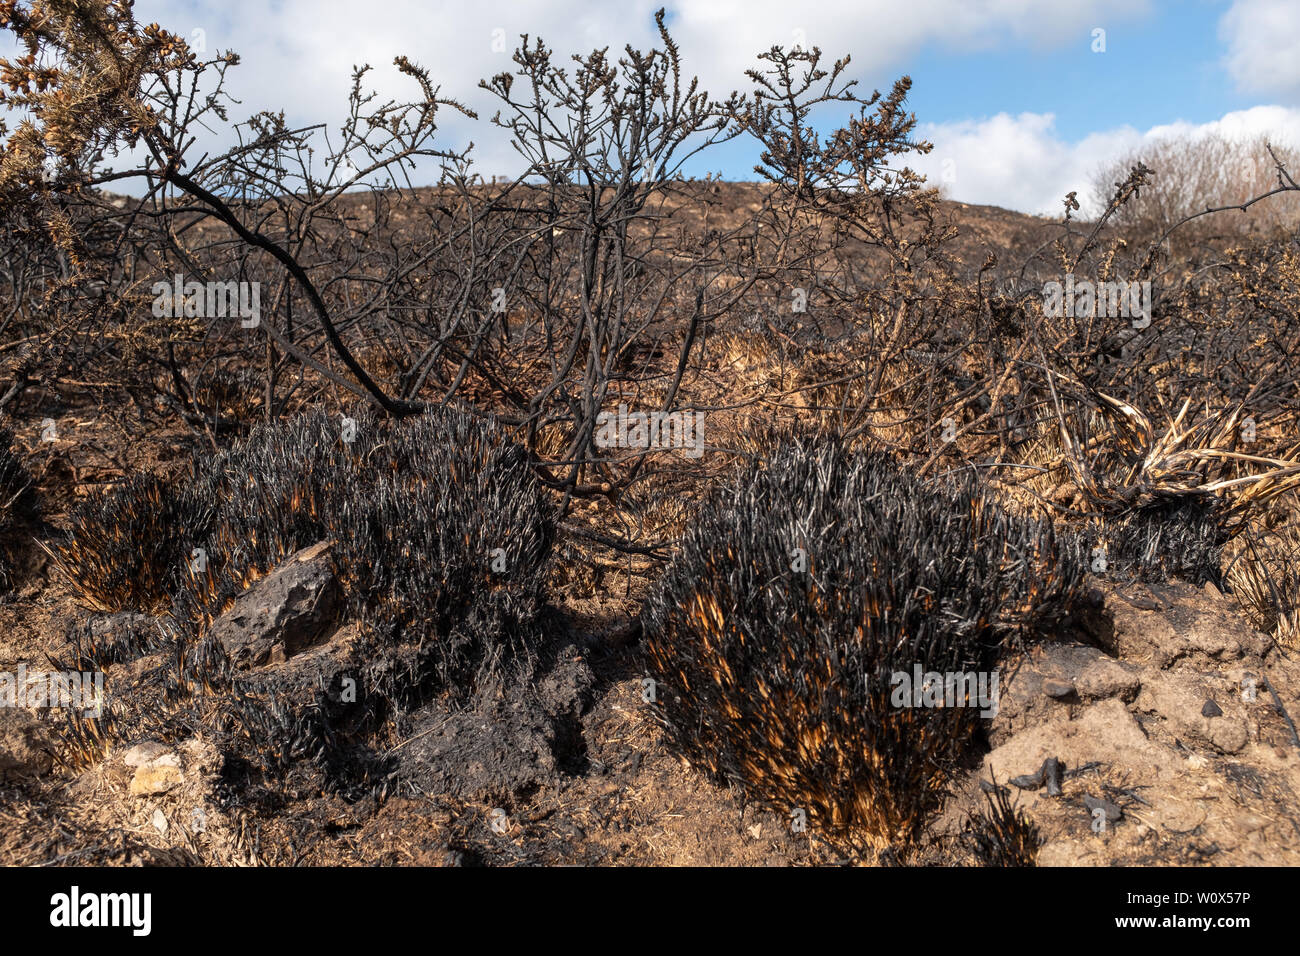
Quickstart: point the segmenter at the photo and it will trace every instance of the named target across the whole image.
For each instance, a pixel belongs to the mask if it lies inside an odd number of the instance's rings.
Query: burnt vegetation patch
[[[243,122],[225,83],[237,55],[197,49],[118,0],[4,1],[3,28],[25,55],[1,60],[0,189],[0,413],[23,437],[57,414],[58,435],[20,450],[0,435],[0,593],[21,614],[79,602],[95,616],[54,632],[48,654],[66,669],[109,671],[103,715],[69,714],[62,758],[73,771],[96,766],[123,743],[212,739],[225,760],[216,797],[292,828],[303,820],[300,795],[390,795],[502,806],[519,820],[566,786],[610,828],[622,793],[606,789],[607,764],[679,767],[662,745],[787,817],[797,809],[834,841],[909,860],[957,773],[970,769],[984,744],[979,706],[898,706],[892,676],[996,670],[1003,649],[1083,621],[1105,633],[1103,591],[1126,580],[1214,582],[1236,591],[1258,625],[1289,645],[1300,639],[1300,406],[1294,357],[1300,322],[1294,159],[1265,142],[1210,156],[1160,148],[1104,172],[1087,223],[1072,192],[1054,221],[947,201],[913,169],[932,146],[918,138],[909,76],[868,95],[851,77],[851,60],[800,47],[761,50],[732,95],[704,93],[658,11],[650,49],[558,51],[534,37],[479,86],[520,164],[510,178],[487,177],[444,134],[478,118],[441,94],[434,72],[400,55],[394,61],[407,95],[376,97],[359,69],[336,131],[265,112]],[[470,860],[520,862],[535,851],[526,841],[471,845],[483,822],[466,814],[456,820],[456,850]],[[753,149],[758,183],[687,175],[707,151]],[[1030,852],[999,805],[977,856],[1012,861]],[[1246,172],[1225,217],[1192,167]],[[70,587],[30,598],[45,583],[23,549],[33,537]],[[612,702],[648,676],[655,683],[648,708]],[[306,629],[258,617],[269,593]],[[1049,307],[1048,289],[1111,290]],[[609,711],[610,739],[595,739],[583,719]],[[196,153],[210,138],[240,145],[214,155]],[[411,188],[410,171],[438,170],[436,180]],[[36,489],[49,528],[27,516]],[[1098,598],[1080,602],[1086,572]]]
[[[985,806],[977,813],[969,813],[961,834],[961,841],[981,867],[1030,867],[1036,865],[1038,852],[1044,841],[1042,834],[1030,819],[1012,801],[1008,787],[994,784],[983,788]]]
[[[737,785],[784,816],[799,810],[832,838],[901,850],[914,844],[943,801],[952,771],[979,745],[980,704],[972,690],[947,706],[924,706],[901,687],[895,675],[927,674],[987,674],[996,667],[1005,641],[1067,615],[1079,591],[1083,567],[1077,544],[1058,538],[1048,523],[1008,515],[969,475],[924,482],[885,453],[853,453],[832,442],[786,444],[767,465],[754,466],[706,506],[682,543],[680,553],[649,597],[643,617],[649,674],[656,687],[656,710],[678,747],[693,763]]]
[[[1183,499],[1169,498],[1125,512],[1099,525],[1096,539],[1105,550],[1109,575],[1116,580],[1127,578],[1159,583],[1176,577],[1198,586],[1210,582],[1223,589],[1223,548],[1233,537],[1227,530],[1220,503],[1202,498]]]
[[[113,687],[103,723],[120,736],[175,739],[194,726],[207,726],[227,742],[233,755],[275,780],[305,760],[356,793],[378,784],[383,775],[364,740],[384,722],[439,693],[463,693],[502,669],[525,667],[542,633],[543,585],[554,531],[551,510],[523,454],[488,420],[447,410],[396,423],[364,417],[349,423],[346,442],[337,419],[315,414],[260,428],[222,453],[199,458],[184,481],[135,480],[76,510],[66,540],[57,547],[63,567],[92,606],[160,612],[158,619],[125,613],[73,635],[77,663],[96,667],[153,654],[157,659],[127,686]],[[324,646],[273,669],[237,663],[211,628],[242,594],[297,552],[320,543],[343,595],[332,628],[351,627],[354,639],[347,648]],[[75,737],[104,736],[103,728],[78,727]],[[121,560],[132,572],[108,574]]]
[[[216,519],[216,500],[196,500],[183,490],[178,492],[172,482],[150,472],[129,477],[121,486],[78,504],[70,518],[71,532],[51,550],[55,561],[88,606],[104,612],[155,611],[163,608],[182,580],[186,561],[191,560],[191,543],[209,536]]]

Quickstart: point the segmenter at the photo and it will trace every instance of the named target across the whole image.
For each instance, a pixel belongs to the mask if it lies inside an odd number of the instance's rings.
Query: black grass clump
[[[356,758],[359,739],[386,717],[444,689],[468,689],[479,674],[526,655],[540,634],[544,582],[554,535],[553,512],[524,452],[490,421],[457,411],[438,411],[413,419],[389,422],[358,414],[346,441],[340,417],[316,413],[258,428],[223,452],[199,458],[180,482],[141,477],[74,515],[72,532],[60,550],[63,566],[96,607],[149,609],[164,602],[176,662],[158,707],[175,726],[206,724],[236,760],[260,777],[279,778],[305,759],[353,791],[374,762]],[[356,697],[345,703],[336,689],[274,684],[237,669],[208,630],[245,590],[295,552],[322,541],[333,542],[328,554],[344,595],[345,615],[361,632],[346,670],[357,683]],[[81,652],[113,658],[157,646],[128,642]]]
[[[1198,586],[1210,581],[1222,589],[1225,585],[1222,567],[1224,547],[1232,535],[1225,527],[1218,505],[1213,499],[1183,498],[1158,501],[1129,511],[1107,521],[1097,540],[1105,542],[1108,565],[1114,565],[1112,575],[1162,584],[1173,576]]]
[[[127,663],[174,646],[176,637],[168,620],[130,612],[121,612],[104,619],[85,619],[72,622],[65,629],[65,637],[71,653],[71,665],[55,670],[93,672],[119,664]]]
[[[673,741],[689,759],[786,815],[799,808],[826,833],[879,848],[911,846],[946,794],[948,774],[972,750],[980,735],[980,705],[972,692],[948,706],[917,706],[894,675],[988,673],[996,666],[1005,639],[1066,615],[1081,589],[1083,554],[1072,541],[1058,540],[1049,524],[1016,518],[1002,511],[970,476],[924,482],[883,453],[852,454],[837,444],[796,441],[782,447],[768,466],[755,465],[702,509],[675,559],[653,590],[642,615],[650,675],[656,682],[656,705]]]
[[[179,585],[193,554],[193,549],[210,536],[217,516],[217,502],[209,497],[193,494],[191,485],[148,473],[134,476],[112,489],[76,505],[70,517],[68,534],[51,549],[54,559],[88,606],[103,612],[139,611],[153,613],[166,608],[168,597]]]
[[[294,552],[325,539],[335,543],[330,554],[352,618],[364,623],[368,640],[387,649],[376,664],[408,671],[402,645],[421,657],[400,681],[385,680],[392,694],[429,680],[442,683],[468,677],[479,665],[523,651],[542,603],[542,588],[555,532],[549,506],[522,447],[506,440],[494,424],[466,413],[445,410],[394,424],[360,416],[351,442],[341,441],[339,420],[313,413],[280,426],[261,429],[198,470],[210,494],[222,502],[213,533],[204,543],[206,568],[186,575],[175,596],[172,615],[197,638],[238,595]]]
[[[348,495],[363,494],[375,477],[364,465],[376,436],[377,424],[367,416],[359,427],[356,445],[343,441],[340,418],[314,411],[288,421],[259,425],[250,435],[217,454],[195,461],[185,492],[186,497],[214,502],[218,508],[208,534],[196,542],[205,556],[201,566],[188,561],[171,595],[171,616],[195,641],[245,590],[295,552],[335,535],[330,516],[340,511]]]
[[[164,610],[180,598],[187,610],[207,617],[284,557],[327,536],[320,498],[324,491],[355,480],[358,470],[340,437],[338,420],[318,412],[288,422],[263,425],[227,450],[194,460],[188,473],[174,480],[143,473],[77,506],[70,517],[68,535],[52,549],[59,564],[89,606],[103,611]]]
[[[991,791],[984,790],[986,805],[980,814],[970,814],[962,833],[962,841],[979,865],[990,867],[1032,867],[1036,865],[1038,852],[1044,840],[1036,825],[1012,803],[1007,786],[997,786],[995,781]]]
[[[494,671],[502,660],[526,656],[536,639],[549,556],[554,542],[554,527],[542,488],[531,472],[526,452],[477,419],[459,414],[442,419],[424,418],[401,430],[373,454],[381,474],[366,495],[349,498],[335,517],[337,564],[355,616],[363,622],[368,645],[366,677],[387,698],[415,700],[424,684],[443,686],[473,683],[481,670]]]
[[[14,585],[14,570],[19,554],[18,542],[21,525],[34,516],[36,508],[36,496],[31,478],[13,449],[13,434],[6,429],[0,428],[0,593],[7,591]]]

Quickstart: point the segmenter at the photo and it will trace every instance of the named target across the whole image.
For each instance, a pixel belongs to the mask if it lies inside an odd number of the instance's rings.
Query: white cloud
[[[1293,0],[1237,0],[1220,20],[1219,34],[1228,47],[1223,64],[1241,90],[1282,95],[1292,102],[1300,93],[1300,5]]]
[[[1260,106],[1229,113],[1217,120],[1201,124],[1178,122],[1156,126],[1142,132],[1127,125],[1093,133],[1078,142],[1069,143],[1056,134],[1053,114],[1024,113],[1014,116],[1003,113],[983,120],[918,125],[917,137],[934,143],[934,152],[908,161],[912,167],[926,174],[931,184],[944,187],[949,196],[963,202],[996,205],[1031,213],[1054,216],[1061,215],[1063,197],[1074,190],[1082,203],[1089,197],[1093,175],[1101,165],[1128,153],[1145,143],[1174,136],[1200,136],[1216,133],[1238,140],[1269,134],[1278,144],[1300,149],[1300,109],[1277,106]]]
[[[831,59],[850,53],[856,74],[871,74],[899,66],[925,44],[936,44],[949,49],[966,51],[1005,48],[1013,42],[1043,49],[1065,42],[1073,35],[1082,43],[1090,42],[1090,29],[1144,14],[1150,3],[1097,0],[1064,4],[1034,0],[913,0],[904,4],[891,0],[831,0],[819,3],[792,4],[785,0],[690,0],[676,5],[675,31],[683,52],[693,64],[705,66],[701,76],[719,90],[745,84],[744,69],[755,66],[755,54],[775,44],[817,46]]]
[[[154,21],[184,36],[202,28],[208,52],[234,48],[243,62],[229,73],[228,89],[242,104],[232,110],[232,119],[260,110],[283,110],[292,124],[342,121],[353,64],[368,63],[375,67],[367,80],[383,99],[413,96],[414,85],[391,65],[400,52],[426,67],[444,94],[461,100],[481,113],[477,124],[443,113],[438,145],[460,148],[473,139],[482,173],[518,169],[519,163],[504,134],[487,124],[498,103],[476,87],[479,80],[513,67],[510,57],[521,33],[542,37],[555,51],[558,65],[571,66],[568,55],[607,45],[615,59],[627,43],[644,50],[657,43],[652,14],[664,4],[688,75],[700,75],[703,87],[717,96],[751,88],[743,70],[757,66],[756,55],[774,44],[820,46],[831,59],[850,53],[852,77],[889,75],[926,43],[961,50],[1005,48],[1015,43],[1045,49],[1075,36],[1087,43],[1091,28],[1144,14],[1149,0],[1084,0],[1066,5],[1047,0],[847,0],[792,5],[788,0],[639,0],[553,0],[523,5],[514,0],[370,0],[286,0],[271,5],[259,0],[137,0],[135,11],[140,22]],[[493,52],[493,30],[504,31],[507,52]]]

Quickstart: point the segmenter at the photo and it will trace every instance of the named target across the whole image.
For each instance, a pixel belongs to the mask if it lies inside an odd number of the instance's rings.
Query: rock
[[[1238,753],[1245,748],[1249,740],[1248,728],[1244,720],[1237,718],[1206,719],[1206,725],[1202,732],[1206,739],[1219,751],[1227,754]]]
[[[51,771],[53,763],[53,751],[43,724],[25,710],[3,706],[0,710],[0,782],[43,776]]]
[[[1211,699],[1206,699],[1201,709],[1202,716],[1208,718],[1213,718],[1222,716],[1224,711]]]
[[[135,795],[151,795],[165,792],[181,782],[182,778],[180,757],[173,751],[157,741],[146,741],[132,747],[124,754],[123,761],[126,766],[136,768],[128,790]]]
[[[221,644],[235,665],[245,669],[287,659],[299,652],[320,642],[333,622],[338,605],[339,589],[329,562],[330,543],[322,542],[296,553],[237,598],[233,606],[213,623],[210,632]]]
[[[1071,697],[1076,694],[1076,688],[1070,681],[1053,678],[1046,678],[1042,684],[1042,690],[1048,697],[1059,700]]]
[[[1040,772],[1047,789],[1047,795],[1054,797],[1062,796],[1063,788],[1064,768],[1059,758],[1053,756],[1045,760]]]
[[[1082,799],[1084,804],[1095,818],[1095,811],[1101,810],[1108,822],[1116,822],[1122,818],[1123,814],[1119,806],[1107,800],[1093,797],[1085,794]]]
[[[1131,667],[1109,658],[1101,658],[1086,667],[1080,674],[1076,682],[1077,690],[1082,697],[1089,699],[1105,699],[1115,697],[1131,702],[1141,688],[1141,680]]]
[[[164,765],[165,766],[145,766],[136,770],[129,787],[130,793],[137,796],[161,794],[169,790],[181,782],[182,776],[180,770],[176,767]]]
[[[1022,790],[1036,790],[1043,785],[1041,770],[1034,774],[1018,776],[1009,780],[1011,784]]]
[[[1045,759],[1040,767],[1034,774],[1018,776],[1009,782],[1020,789],[1033,791],[1038,789],[1046,783],[1048,796],[1060,796],[1062,792],[1063,766],[1060,760],[1054,756]]]
[[[127,767],[137,768],[150,765],[156,760],[170,753],[169,749],[164,745],[155,741],[146,741],[132,747],[125,753],[123,760]]]

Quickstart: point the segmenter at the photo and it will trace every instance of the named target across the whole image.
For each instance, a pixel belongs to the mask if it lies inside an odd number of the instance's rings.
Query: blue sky
[[[772,43],[818,45],[829,58],[851,54],[850,74],[866,89],[886,89],[904,72],[914,79],[910,105],[936,150],[914,164],[955,198],[1033,212],[1055,212],[1065,191],[1085,193],[1098,165],[1164,135],[1219,131],[1231,136],[1269,134],[1282,144],[1300,148],[1300,0],[822,0],[798,5],[782,0],[680,0],[667,6],[687,71],[698,73],[714,94],[750,88],[743,72]],[[475,141],[480,172],[512,172],[519,164],[507,140],[485,121],[494,109],[476,81],[510,67],[508,54],[492,51],[493,30],[501,31],[513,47],[519,33],[540,34],[558,52],[569,54],[608,44],[616,51],[628,42],[643,49],[655,43],[653,12],[662,0],[414,0],[316,0],[136,0],[136,16],[188,36],[200,29],[208,50],[234,48],[244,61],[231,75],[231,89],[244,102],[234,115],[281,107],[295,123],[340,121],[353,63],[371,62],[373,83],[383,96],[408,96],[411,88],[390,63],[401,52],[427,67],[445,92],[481,109],[478,124],[449,117],[441,133],[448,147]],[[754,146],[738,142],[712,152],[687,172],[721,171],[728,179],[752,178]],[[1095,50],[1097,29],[1104,30],[1105,52]]]
[[[1236,91],[1221,62],[1224,48],[1217,35],[1217,23],[1228,4],[1186,0],[1153,5],[1148,13],[1105,27],[1105,53],[1094,52],[1091,31],[1045,42],[1027,40],[969,53],[930,43],[906,64],[916,84],[911,102],[920,119],[940,124],[998,112],[1055,113],[1058,134],[1075,140],[1118,121],[1141,129],[1179,119],[1197,123],[1216,119],[1227,112],[1257,105],[1256,98]]]

